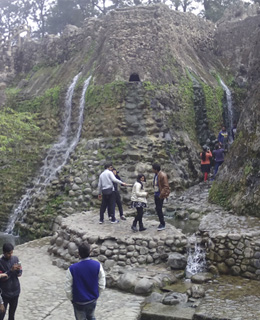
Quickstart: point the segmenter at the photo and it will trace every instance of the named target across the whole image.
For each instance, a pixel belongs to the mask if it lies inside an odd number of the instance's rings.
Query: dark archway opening
[[[129,82],[140,82],[140,79],[138,74],[136,73],[134,73],[130,75]]]

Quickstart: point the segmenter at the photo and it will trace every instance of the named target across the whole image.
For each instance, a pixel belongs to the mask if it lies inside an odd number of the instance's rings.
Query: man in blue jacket
[[[81,244],[78,249],[81,261],[70,266],[70,267],[67,271],[66,276],[65,291],[68,299],[71,300],[74,308],[74,312],[76,320],[95,320],[94,311],[95,313],[96,303],[100,293],[105,289],[106,280],[104,271],[102,265],[97,261],[93,260],[89,258],[90,252],[90,246],[87,244]]]
[[[4,318],[7,307],[9,304],[9,315],[8,320],[14,320],[15,312],[18,304],[18,300],[20,292],[20,283],[18,277],[22,276],[22,268],[20,263],[18,257],[14,256],[13,255],[14,246],[10,243],[3,243],[3,255],[0,260],[0,287],[2,291],[2,295],[4,306],[5,311],[0,314],[0,319],[3,320]]]

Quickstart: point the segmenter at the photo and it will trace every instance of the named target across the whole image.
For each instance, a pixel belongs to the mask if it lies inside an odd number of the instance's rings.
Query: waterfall
[[[221,86],[222,86],[226,94],[227,106],[227,113],[228,123],[228,127],[227,129],[229,134],[229,138],[230,142],[233,142],[232,134],[233,122],[233,113],[232,98],[231,93],[229,89],[222,80],[221,78],[220,80]]]
[[[16,221],[22,218],[25,209],[27,209],[33,199],[45,190],[46,186],[55,178],[57,174],[67,162],[70,154],[75,148],[80,138],[83,122],[85,102],[85,94],[91,79],[90,76],[84,83],[83,89],[80,101],[79,112],[77,123],[77,131],[72,135],[71,119],[72,109],[72,99],[75,87],[81,73],[79,73],[73,80],[67,91],[65,103],[64,119],[64,123],[61,134],[57,142],[48,151],[38,175],[37,176],[33,183],[33,187],[28,189],[11,215],[10,215],[8,224],[5,233],[12,233]]]
[[[197,240],[194,235],[189,239],[190,245],[190,246],[188,250],[188,254],[186,270],[186,275],[189,277],[197,273],[204,272],[206,269],[206,254],[205,250]]]

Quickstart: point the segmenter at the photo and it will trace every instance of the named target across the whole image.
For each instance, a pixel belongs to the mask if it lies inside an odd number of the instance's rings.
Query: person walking
[[[114,187],[113,182],[121,184],[125,186],[127,184],[117,179],[112,172],[113,168],[112,163],[106,163],[104,167],[105,170],[103,171],[99,177],[98,187],[99,193],[98,197],[100,200],[102,199],[100,210],[100,218],[99,222],[100,224],[104,223],[104,213],[106,210],[107,207],[108,209],[108,214],[110,218],[111,216],[111,223],[118,223],[119,221],[115,219],[115,198]]]
[[[7,309],[8,304],[9,308],[8,320],[15,320],[15,312],[17,308],[20,291],[20,283],[18,277],[22,276],[22,268],[20,263],[18,257],[13,255],[14,246],[10,243],[3,243],[3,255],[0,260],[0,287],[2,291],[2,297],[4,304],[4,312],[0,314],[0,320],[3,320],[5,316]]]
[[[213,155],[215,162],[214,168],[214,172],[212,180],[214,180],[219,168],[222,164],[224,161],[224,156],[225,150],[218,144],[215,145],[215,150],[213,150]]]
[[[146,199],[148,194],[144,189],[144,185],[143,185],[146,180],[144,175],[140,173],[137,177],[137,180],[134,185],[132,189],[132,193],[131,197],[132,205],[131,203],[132,208],[136,208],[137,214],[135,218],[131,227],[131,228],[134,232],[138,231],[137,227],[137,223],[139,223],[139,231],[145,231],[146,229],[143,225],[142,219],[143,215],[143,208],[147,207],[147,199]]]
[[[114,187],[115,199],[115,206],[117,205],[119,212],[121,221],[122,220],[126,220],[126,219],[123,213],[123,208],[121,200],[121,198],[120,194],[118,190],[118,184],[113,182]],[[113,173],[117,179],[121,181],[121,179],[119,175],[118,174],[119,172],[114,168],[112,169]]]
[[[159,164],[155,162],[152,166],[153,173],[155,174],[154,177],[153,181],[154,193],[154,198],[156,210],[160,223],[157,229],[159,231],[164,230],[165,228],[165,222],[163,212],[162,210],[163,206],[164,199],[168,197],[170,193],[170,189],[167,176],[166,173],[162,172]]]
[[[223,148],[224,149],[226,150],[228,146],[228,133],[225,126],[223,126],[221,131],[219,133],[218,137],[218,141],[221,145]]]
[[[94,316],[97,300],[101,292],[105,289],[106,282],[105,273],[101,264],[97,261],[90,259],[89,257],[91,249],[89,244],[84,244],[79,245],[78,250],[81,261],[70,266],[66,273],[65,290],[67,298],[73,303],[74,313],[76,320],[95,320],[95,314]]]
[[[208,147],[204,146],[203,148],[203,152],[200,153],[201,163],[201,170],[204,176],[204,182],[206,182],[208,178],[208,174],[210,173],[210,159],[212,158],[212,154]]]

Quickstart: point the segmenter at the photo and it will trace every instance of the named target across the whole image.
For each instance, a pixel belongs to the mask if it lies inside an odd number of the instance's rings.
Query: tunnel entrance
[[[136,73],[134,73],[130,75],[129,82],[140,82],[140,79],[138,74]]]

